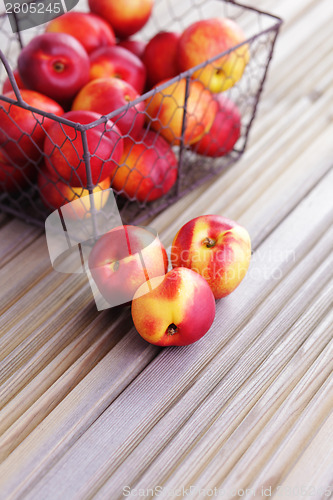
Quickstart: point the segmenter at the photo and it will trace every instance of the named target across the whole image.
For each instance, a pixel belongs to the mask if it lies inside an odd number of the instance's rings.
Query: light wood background
[[[187,220],[205,213],[223,214],[246,225],[253,239],[254,253],[249,274],[235,293],[217,304],[217,315],[212,329],[200,342],[185,348],[162,349],[145,343],[134,330],[128,310],[97,312],[85,277],[57,274],[51,267],[43,232],[15,219],[0,214],[1,335],[0,340],[0,499],[121,499],[126,484],[134,490],[161,487],[163,499],[179,488],[192,486],[192,498],[205,498],[199,489],[216,488],[224,491],[219,498],[258,497],[323,499],[333,495],[333,337],[332,333],[333,221],[333,0],[251,0],[258,7],[281,16],[285,19],[245,156],[227,172],[196,190],[154,219],[153,224],[165,245],[169,245],[178,228]]]

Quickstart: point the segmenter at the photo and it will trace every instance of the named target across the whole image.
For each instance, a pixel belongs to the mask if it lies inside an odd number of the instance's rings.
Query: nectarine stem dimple
[[[173,323],[169,325],[167,329],[167,335],[175,335],[178,331],[178,327]]]
[[[60,61],[56,61],[55,63],[54,61],[53,67],[55,71],[59,73],[64,71],[65,67],[65,64],[64,63]]]
[[[208,248],[211,248],[215,246],[216,242],[216,241],[208,237],[206,237],[203,241],[202,243]]]

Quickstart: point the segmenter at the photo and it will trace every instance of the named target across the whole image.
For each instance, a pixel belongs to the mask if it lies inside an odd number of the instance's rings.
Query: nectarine
[[[67,33],[77,39],[83,46],[88,53],[88,54],[101,47],[114,45],[116,41],[114,33],[110,25],[100,17],[91,13],[79,12],[67,12],[67,13],[52,20],[47,26],[45,31],[48,32]]]
[[[146,81],[146,69],[142,61],[130,51],[120,46],[114,46],[112,47],[103,47],[93,52],[90,56],[90,79],[93,80],[99,78],[111,77],[123,80],[131,85],[136,90],[138,94],[142,93],[144,89]]]
[[[15,105],[2,101],[0,104],[0,144],[7,156],[7,160],[17,165],[24,165],[29,161],[34,162],[38,161],[42,154],[45,135],[46,131],[52,122],[52,120]],[[22,89],[21,94],[24,101],[29,105],[42,111],[55,114],[59,116],[63,114],[64,110],[57,102],[46,96],[30,90]],[[6,93],[6,97],[16,100],[15,93],[13,91]]]
[[[159,83],[160,81],[173,78],[179,73],[177,61],[178,57],[178,42],[180,37],[179,33],[162,31],[156,34],[148,43],[145,48],[142,58],[142,60],[146,67],[147,71],[147,78],[149,86],[151,87]]]
[[[130,138],[125,139],[124,144],[124,152],[118,168],[112,177],[112,187],[121,194],[132,200],[137,200],[143,202],[152,201],[160,197],[168,192],[174,184],[177,178],[177,159],[169,144],[161,137],[152,131],[144,131],[135,141]]]
[[[167,270],[168,262],[166,251],[156,235],[142,227],[129,225],[115,228],[110,231],[97,240],[90,254],[88,263],[91,274],[101,294],[108,303],[113,306],[130,302],[141,284],[154,277],[164,275]]]
[[[47,169],[52,173],[57,175],[63,182],[67,181],[71,186],[78,187],[86,187],[87,183],[87,175],[82,139],[81,135],[75,128],[68,125],[63,125],[55,122],[49,127],[48,134],[45,140],[44,146],[45,162]],[[119,130],[115,124],[110,120],[87,130],[86,133],[88,148],[91,155],[90,162],[91,175],[93,184],[98,184],[107,177],[109,177],[117,166],[123,153],[123,140]],[[65,118],[75,123],[88,124],[100,118],[100,114],[89,111],[72,111],[64,114]]]
[[[154,0],[89,0],[89,7],[92,12],[100,16],[111,24],[118,38],[127,38],[141,29],[147,22],[151,14]]]
[[[235,104],[223,94],[219,94],[215,97],[218,104],[218,110],[210,130],[202,137],[203,138],[191,147],[196,153],[206,156],[215,157],[220,157],[225,155],[231,151],[240,136],[241,130],[241,117],[240,112]]]
[[[249,266],[251,255],[251,246],[250,237],[246,229],[234,221],[218,215],[205,215],[193,219],[187,223],[179,230],[172,243],[171,260],[173,267],[183,266],[199,273],[208,283],[216,299],[221,298],[231,293],[240,283],[246,274]]]
[[[18,67],[21,78],[25,86],[30,89],[40,92],[50,97],[63,104],[67,104],[76,94],[89,80],[89,72],[90,64],[87,52],[77,39],[70,35],[65,33],[45,33],[32,39],[22,50],[18,58]]]
[[[90,82],[79,92],[74,101],[72,107],[73,110],[87,110],[96,112],[105,115],[117,110],[122,107],[127,105],[139,96],[136,90],[128,83],[118,78],[100,78]],[[112,118],[120,130],[123,135],[129,134],[134,138],[143,128],[145,117],[144,113],[145,105],[143,101],[133,106],[129,107]]]
[[[48,209],[55,210],[76,200],[80,199],[80,203],[75,203],[75,205],[68,206],[66,210],[66,217],[82,220],[87,217],[91,217],[91,205],[90,194],[88,190],[81,187],[72,187],[61,181],[56,175],[43,168],[38,174],[38,187],[41,198],[44,204]],[[106,190],[110,187],[110,178],[108,177],[102,181],[93,189],[94,205],[95,210],[101,210],[105,204],[108,198],[109,193],[107,190],[101,197],[100,192]]]
[[[205,280],[198,274],[189,269],[178,267],[169,272],[164,276],[156,277],[141,285],[135,294],[132,303],[132,316],[135,327],[141,336],[150,343],[161,346],[180,346],[194,343],[204,336],[212,325],[215,314],[215,302],[213,294]]]
[[[181,138],[184,110],[186,80],[182,79],[179,81],[171,84],[166,88],[156,92],[152,97],[147,98],[147,112],[151,119],[149,126],[160,133],[167,140],[173,144],[179,144]],[[208,132],[215,118],[217,110],[217,104],[212,95],[200,82],[194,81],[190,81],[187,105],[186,122],[184,140],[185,144],[192,144],[200,140],[205,133]]]
[[[233,20],[226,18],[214,18],[199,21],[189,26],[182,34],[178,45],[179,67],[181,71],[185,71],[206,61],[206,60],[218,55],[245,41],[245,36],[239,25]],[[250,57],[249,48],[246,43],[222,57],[198,70],[193,74],[193,78],[200,80],[203,84],[213,92],[219,93],[226,90],[234,85],[242,76]]]

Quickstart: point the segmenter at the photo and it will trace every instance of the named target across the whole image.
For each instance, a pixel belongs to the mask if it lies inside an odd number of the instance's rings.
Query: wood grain
[[[148,344],[136,334],[127,307],[97,313],[86,277],[57,274],[51,267],[43,233],[11,217],[0,215],[0,499],[120,499],[126,483],[133,488],[150,488],[162,484],[164,498],[170,489],[190,485],[200,488],[225,488],[224,498],[236,498],[229,493],[238,488],[249,488],[247,498],[262,496],[261,489],[271,489],[275,498],[290,498],[289,491],[306,485],[310,499],[326,499],[332,485],[333,333],[332,329],[333,171],[333,77],[332,0],[257,0],[256,6],[285,18],[245,155],[231,168],[194,191],[150,221],[167,247],[182,223],[202,213],[219,213],[238,220],[250,230],[254,251],[250,270],[244,282],[231,296],[217,303],[217,315],[212,329],[202,341],[186,348],[162,349]],[[241,18],[248,30],[253,29],[251,14]],[[177,10],[187,8],[188,2],[171,1]],[[156,0],[161,10],[169,8],[169,1]]]
[[[314,243],[307,232],[310,225],[316,237],[326,232],[327,224],[333,220],[333,207],[330,195],[330,182],[333,178],[333,172],[311,193],[265,242],[260,250],[255,252],[253,266],[260,269],[270,256],[273,247],[276,252],[273,263],[268,267],[266,279],[254,272],[254,278],[232,295],[220,305],[220,309],[210,335],[210,343],[196,343],[188,349],[179,349],[163,350],[117,399],[85,433],[43,478],[41,489],[32,490],[34,494],[49,494],[54,488],[53,481],[57,481],[57,477],[68,478],[63,483],[68,495],[74,494],[70,487],[76,488],[76,484],[82,484],[83,491],[92,488],[92,492],[105,481],[112,470],[130,451],[134,443],[143,438],[156,424],[168,408],[177,402],[180,392],[190,388],[195,377],[214,357],[219,350],[249,319],[252,309],[257,307],[277,284],[294,266],[294,260],[306,255]],[[24,460],[24,448],[18,447],[0,469],[8,475],[11,461]],[[24,486],[31,485],[33,463],[24,464],[26,472],[30,470],[28,482]],[[326,244],[319,247],[329,252],[332,247],[331,233]],[[294,257],[290,259],[290,252],[285,253],[285,249],[290,247],[291,242]],[[248,338],[241,336],[244,350],[248,344]],[[83,449],[90,449],[89,457],[83,457]],[[24,444],[30,448],[34,444],[29,438]],[[304,282],[304,270],[301,265],[300,280]],[[156,379],[164,379],[164,384],[156,386]],[[58,485],[57,496],[65,494]],[[316,267],[312,254],[308,262]],[[232,351],[236,357],[239,351],[234,347]],[[117,428],[119,432],[115,436],[113,428]],[[286,289],[280,295],[286,298]],[[223,335],[221,338],[221,321],[223,325]],[[66,475],[71,471],[71,479]],[[168,377],[169,372],[173,374],[172,378]],[[40,437],[33,441],[39,443]],[[274,300],[277,308],[280,304]],[[251,295],[251,306],[248,300]],[[106,356],[100,364],[107,360]],[[290,289],[291,283],[286,286]]]

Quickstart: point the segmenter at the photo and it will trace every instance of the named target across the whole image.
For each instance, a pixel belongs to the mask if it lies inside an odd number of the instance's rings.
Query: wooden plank
[[[56,461],[60,454],[71,446],[100,415],[122,391],[142,370],[159,350],[156,346],[148,345],[133,330],[122,340],[92,369],[82,381],[78,383],[64,400],[50,413],[9,456],[0,467],[5,467],[18,452],[19,461],[9,466],[10,478],[0,474],[1,491],[6,495],[4,490],[5,484],[10,490],[25,487],[24,481],[36,480],[42,469],[47,468]],[[25,454],[21,455],[18,449],[26,448]],[[15,488],[9,483],[13,480],[16,484]]]
[[[283,18],[284,22],[285,21],[282,27],[283,33],[291,26],[296,22],[303,18],[309,11],[313,9],[318,2],[315,0],[305,0],[307,1],[298,0],[291,2],[287,0],[277,2],[273,1],[271,5],[264,8],[269,10],[273,14]],[[249,5],[253,5],[253,2],[250,0]]]
[[[331,139],[333,128],[333,123],[328,123],[329,105],[332,101],[333,93],[318,101],[299,116],[297,120],[284,130],[272,146],[260,154],[260,149],[255,148],[254,154],[258,157],[252,167],[247,170],[242,177],[244,186],[251,189],[241,189],[241,182],[234,182],[231,187],[224,192],[222,201],[216,196],[210,206],[213,211],[220,210],[221,205],[225,207],[224,211],[228,212],[227,204],[229,200],[232,204],[233,217],[239,217],[251,204],[253,210],[258,212],[258,198],[262,206],[266,206],[266,200],[261,199],[262,195],[266,196],[268,200],[279,200],[277,193],[272,197],[272,187],[276,188],[279,183],[288,181],[284,188],[284,193],[288,196],[287,191],[292,189],[294,184],[300,185],[295,179],[303,174],[311,177],[323,175],[332,164],[329,160],[330,150],[333,150]],[[316,120],[312,130],[306,126],[308,120],[312,121],[318,112],[320,118]],[[213,187],[216,194],[218,188]],[[282,156],[279,151],[285,151]],[[317,147],[321,148],[319,153]]]
[[[0,341],[0,354],[1,365],[0,384],[25,361],[21,359],[22,351],[29,349],[33,353],[48,340],[47,331],[47,326],[55,318],[51,317],[57,312],[59,313],[60,321],[65,322],[70,320],[69,313],[74,314],[73,306],[77,293],[81,293],[83,289],[91,300],[91,292],[89,295],[89,288],[84,277],[77,275],[72,276],[66,279],[66,275],[60,275],[60,280],[55,280],[59,285],[57,289],[53,288],[51,293],[43,300],[43,296],[39,296],[39,303],[30,302],[30,312],[25,311],[24,317],[19,321],[14,323],[12,327],[5,323],[3,327],[5,332]],[[15,304],[7,311],[9,319],[12,319],[23,300]],[[52,329],[56,329],[56,323],[53,321]],[[57,273],[51,272],[51,282],[53,276]],[[48,335],[53,335],[50,331]]]
[[[1,374],[1,381],[3,385],[0,394],[0,407],[2,407],[12,398],[58,354],[63,349],[87,327],[98,313],[92,299],[91,293],[82,293],[79,286],[76,293],[70,292],[74,296],[66,297],[63,303],[59,303],[58,315],[52,318],[35,330],[2,361]]]
[[[302,52],[302,47],[307,38],[315,39],[317,30],[329,19],[333,20],[333,14],[332,3],[328,0],[321,0],[323,1],[313,3],[313,7],[306,11],[304,15],[299,17],[296,15],[295,22],[288,27],[288,28],[278,40],[275,54],[274,55],[274,65],[277,66],[281,64],[283,60],[287,60],[296,56],[296,61]],[[278,11],[278,7],[273,10]]]
[[[307,448],[299,459],[292,468],[287,472],[280,461],[279,466],[282,474],[286,471],[287,475],[277,487],[274,499],[283,498],[289,493],[298,492],[314,497],[321,498],[328,498],[332,491],[332,474],[333,452],[332,442],[333,438],[333,412],[332,412]]]
[[[261,462],[269,453],[280,436],[290,429],[289,434],[285,438],[291,440],[291,434],[293,434],[291,442],[296,447],[292,450],[295,454],[306,445],[308,440],[312,433],[314,428],[316,429],[321,426],[323,421],[332,407],[333,401],[333,380],[332,367],[333,341],[331,341],[330,346],[325,352],[326,356],[320,357],[314,373],[310,373],[302,379],[285,402],[277,411],[273,418],[273,422],[268,429],[263,430],[259,441],[250,446],[241,459],[229,475],[226,481],[221,484],[221,487],[227,491],[230,491],[241,477],[244,484],[249,476],[249,462],[247,462],[247,467],[243,468],[244,464],[251,457],[256,456],[256,462]],[[302,408],[303,402],[308,397],[308,406],[299,420],[298,418],[291,429],[290,422],[291,418],[295,413],[297,417]],[[315,382],[319,383],[315,395],[311,392],[312,386]],[[275,487],[275,480],[269,473],[268,477],[272,487]],[[329,376],[327,372],[327,365],[329,362],[331,371]],[[323,369],[327,379],[322,378]],[[260,461],[257,459],[260,455]],[[309,384],[310,388],[306,386]]]
[[[276,258],[267,271],[265,282],[259,277],[247,281],[247,286],[241,287],[218,307],[224,308],[217,314],[217,323],[210,334],[210,342],[198,343],[186,349],[176,349],[164,350],[131,385],[131,391],[124,391],[111,407],[111,413],[104,410],[112,400],[113,392],[105,381],[102,391],[102,374],[112,370],[112,363],[119,364],[121,359],[123,371],[128,365],[128,360],[131,356],[131,350],[127,350],[125,358],[117,356],[117,352],[130,337],[132,342],[139,339],[131,334],[125,337],[89,374],[55,410],[45,419],[41,428],[37,427],[19,447],[14,450],[0,468],[1,475],[7,479],[2,488],[5,493],[24,491],[32,486],[49,466],[60,458],[60,456],[72,446],[70,451],[65,456],[67,460],[59,460],[55,466],[54,472],[61,470],[63,474],[63,486],[69,487],[65,479],[69,470],[71,475],[71,484],[82,481],[83,486],[92,476],[98,487],[97,475],[99,479],[111,468],[102,450],[107,450],[106,456],[111,457],[111,449],[117,448],[118,439],[126,443],[126,438],[132,435],[135,440],[150,430],[165,410],[165,404],[171,405],[180,390],[185,391],[202,368],[211,361],[218,351],[251,316],[253,312],[283,277],[287,275],[294,265],[290,258],[290,253],[285,254],[285,248],[294,250],[296,262],[316,244],[309,231],[311,227],[316,240],[325,232],[331,216],[332,205],[328,183],[333,179],[329,175],[297,208],[266,241],[254,258],[254,266],[262,267],[271,254],[273,247],[277,252]],[[82,405],[85,399],[84,392],[89,403],[85,403],[95,412],[105,411],[95,424],[88,428],[81,425],[81,432],[86,431],[83,437],[75,445],[78,429],[77,424],[72,427],[77,408],[78,400]],[[94,442],[83,464],[79,449],[88,443],[91,438]],[[99,410],[94,406],[91,397],[97,393],[106,405],[99,404]],[[157,386],[156,382],[161,376],[164,381],[163,386]],[[16,464],[16,469],[20,472],[13,475],[11,464]],[[220,334],[222,315],[224,336]],[[71,467],[72,460],[76,460],[75,469]],[[27,462],[25,449],[29,451],[29,459]],[[318,204],[319,200],[326,200],[326,204]],[[66,461],[65,470],[60,466]],[[112,431],[117,427],[117,435]],[[152,345],[146,349],[155,349]],[[174,377],[168,377],[171,371]],[[83,417],[87,423],[87,414]],[[52,483],[48,477],[50,488]]]
[[[293,57],[286,58],[283,64],[275,63],[275,58],[273,58],[269,72],[269,77],[265,85],[264,98],[272,101],[277,105],[284,96],[283,103],[286,104],[290,101],[290,92],[296,97],[298,88],[295,84],[296,79],[303,88],[315,87],[321,82],[317,77],[311,78],[299,78],[303,75],[311,73],[311,75],[316,74],[318,70],[317,68],[324,60],[329,58],[331,47],[331,40],[328,34],[331,30],[332,21],[329,17],[325,22],[321,24],[315,35],[304,40],[302,45],[301,52],[302,56],[296,59]],[[330,69],[326,66],[326,72]],[[297,95],[304,94],[304,91]]]
[[[11,329],[20,326],[15,333],[15,337],[9,337],[7,347],[3,338],[0,341],[0,360],[9,352],[17,346],[27,336],[23,327],[25,324],[25,320],[31,313],[31,308],[37,309],[36,315],[39,317],[33,319],[36,327],[48,316],[48,310],[39,309],[41,304],[61,286],[65,290],[69,290],[71,286],[77,279],[77,277],[55,272],[56,271],[50,271],[39,280],[29,289],[29,293],[24,294],[5,311],[1,317],[1,332],[3,337]]]
[[[44,276],[52,270],[51,264],[46,246],[45,236],[42,236],[36,240],[26,249],[5,265],[0,271],[1,292],[0,309],[0,315],[26,293]]]
[[[260,436],[264,435],[267,447],[256,456],[244,472],[239,474],[227,483],[223,483],[228,493],[230,487],[246,489],[251,487],[247,478],[255,476],[260,465],[278,442],[278,436],[296,421],[301,411],[293,411],[288,405],[291,399],[302,394],[303,400],[299,400],[299,408],[305,409],[307,403],[326,378],[331,373],[332,337],[327,328],[332,318],[331,314],[317,325],[311,316],[307,312],[305,323],[302,317],[297,322],[296,326],[290,329],[288,336],[293,333],[297,336],[306,322],[310,322],[314,329],[311,333],[304,332],[306,354],[302,353],[303,345],[296,353],[278,375],[273,382],[257,400],[251,400],[251,394],[247,396],[247,390],[254,391],[259,391],[262,386],[269,385],[264,381],[260,381],[260,375],[269,374],[274,365],[284,356],[289,357],[286,351],[282,350],[283,344],[277,348],[275,354],[264,361],[263,372],[259,368],[257,376],[244,385],[231,403],[225,407],[222,405],[218,416],[205,435],[201,436],[167,484],[171,487],[179,478],[180,472],[190,471],[185,484],[193,481],[200,487],[220,486],[222,481],[228,474],[232,475],[242,462],[244,456],[247,452],[261,446],[262,441]],[[204,449],[209,449],[208,459],[199,470],[195,468],[193,460],[200,460]],[[274,422],[283,407],[284,428],[280,418],[281,428],[277,431]],[[303,387],[304,381],[309,381],[309,387],[305,393],[299,391],[299,386]],[[324,335],[324,340],[320,339],[320,346],[315,345],[320,335]],[[266,438],[270,434],[271,440],[268,445]],[[235,409],[239,410],[234,423]],[[329,288],[326,287],[326,299]],[[315,303],[321,303],[319,298]],[[192,473],[189,467],[192,463]],[[315,311],[312,305],[311,312]]]
[[[12,259],[42,234],[42,230],[36,227],[30,226],[18,219],[13,219],[1,228],[0,239],[0,268],[2,266]]]
[[[128,331],[131,321],[130,317],[117,316],[108,311],[98,315],[78,336],[41,370],[3,409],[0,413],[0,462],[6,458],[46,417],[97,364],[116,344],[123,335],[124,331]]]
[[[251,233],[253,240],[262,238],[275,228],[275,218],[279,219],[283,215],[287,215],[290,209],[289,200],[294,200],[295,206],[300,198],[310,191],[314,183],[318,182],[326,172],[331,171],[333,164],[332,160],[333,146],[331,139],[333,131],[333,122],[332,126],[322,133],[319,140],[314,142],[306,151],[303,155],[299,156],[296,161],[291,163],[291,169],[276,178],[274,184],[272,183],[269,188],[263,189],[262,194],[257,196],[255,202],[250,206],[244,198],[237,200],[237,207],[232,207],[237,218],[246,226],[251,224],[252,231]],[[265,224],[264,229],[258,229],[263,227],[264,221],[268,219],[262,215],[262,206],[271,214],[269,221]],[[318,161],[318,151],[315,146],[323,146],[325,151]],[[268,174],[266,178],[259,180],[258,185],[265,186],[265,179],[272,178]],[[256,192],[259,194],[259,188]]]

